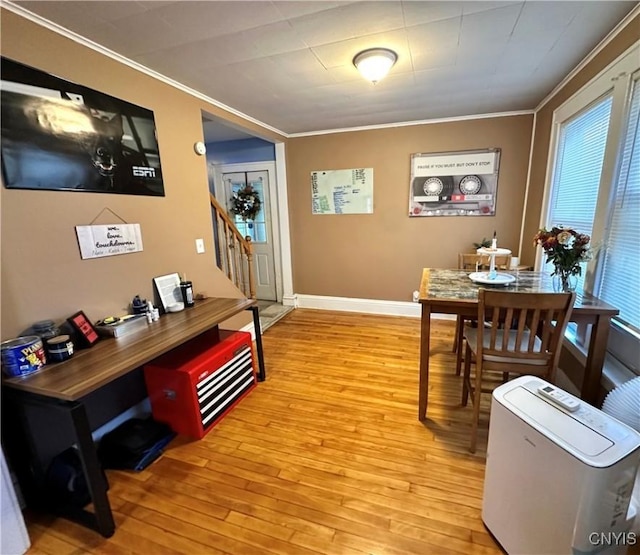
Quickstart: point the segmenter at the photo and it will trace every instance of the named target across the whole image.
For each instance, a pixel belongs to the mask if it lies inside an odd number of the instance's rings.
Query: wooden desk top
[[[424,268],[421,280],[419,302],[426,304],[460,303],[476,305],[478,300],[478,290],[485,285],[475,283],[468,277],[469,270],[456,270]],[[501,288],[501,290],[517,292],[554,292],[553,279],[549,274],[543,272],[508,270],[503,273],[510,273],[516,277],[516,281],[509,285]],[[619,313],[618,309],[593,296],[581,292],[577,292],[573,310],[577,315],[602,314],[613,316]]]
[[[17,389],[62,400],[75,401],[176,347],[248,308],[257,304],[256,300],[241,298],[211,298],[195,302],[195,306],[176,313],[167,313],[157,321],[119,338],[104,338],[92,347],[78,351],[67,361],[55,364],[47,364],[41,370],[23,377],[8,378],[3,380],[3,386]]]

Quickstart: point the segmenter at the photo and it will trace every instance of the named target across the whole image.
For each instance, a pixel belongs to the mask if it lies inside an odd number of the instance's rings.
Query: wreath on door
[[[253,189],[252,185],[248,184],[234,192],[232,196],[230,210],[233,214],[241,217],[243,221],[254,220],[261,208],[261,201],[258,192]]]

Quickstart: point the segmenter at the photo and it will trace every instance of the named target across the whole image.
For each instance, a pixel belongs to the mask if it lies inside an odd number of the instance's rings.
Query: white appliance
[[[6,462],[3,451],[0,448],[0,552],[3,555],[21,555],[25,553],[30,546],[30,541],[9,471]]]
[[[482,513],[483,522],[509,555],[545,555],[605,553],[625,553],[628,546],[640,544],[640,539],[629,529],[636,514],[629,510],[631,493],[640,461],[640,434],[626,425],[544,380],[529,376],[522,376],[495,388],[492,399]]]

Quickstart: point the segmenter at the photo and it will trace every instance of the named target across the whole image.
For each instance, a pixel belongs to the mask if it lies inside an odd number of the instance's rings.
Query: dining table
[[[427,414],[429,383],[430,336],[432,314],[445,314],[461,316],[468,318],[477,318],[478,304],[478,292],[481,287],[497,287],[506,291],[539,293],[544,292],[555,292],[553,278],[546,272],[519,270],[509,270],[508,274],[516,278],[508,284],[493,285],[472,281],[469,270],[424,268],[422,274],[418,299],[421,306],[419,399],[419,420],[425,420]],[[603,366],[605,358],[611,319],[619,313],[618,309],[587,293],[576,291],[576,296],[570,320],[581,325],[586,324],[586,362],[580,392],[581,399],[593,405],[597,402]]]

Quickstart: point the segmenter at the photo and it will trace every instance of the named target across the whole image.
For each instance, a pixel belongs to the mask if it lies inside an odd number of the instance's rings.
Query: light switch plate
[[[195,240],[196,246],[196,251],[199,255],[205,252],[204,240],[201,238]]]

